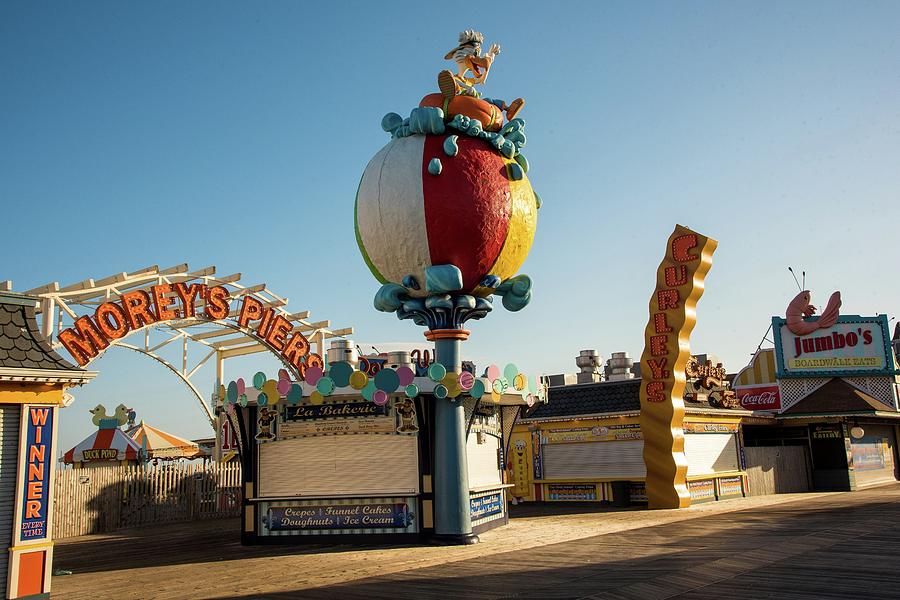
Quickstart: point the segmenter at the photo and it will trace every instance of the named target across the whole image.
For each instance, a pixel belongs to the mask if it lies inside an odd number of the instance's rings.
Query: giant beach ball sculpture
[[[533,243],[540,200],[527,178],[528,163],[519,151],[525,142],[524,120],[514,119],[495,132],[485,132],[479,121],[459,114],[447,119],[439,107],[419,107],[405,120],[392,112],[384,118],[382,126],[394,138],[370,160],[360,180],[355,207],[356,236],[360,251],[374,276],[384,285],[376,298],[376,308],[386,311],[399,310],[405,301],[449,294],[468,296],[476,300],[489,299],[492,294],[503,295],[505,308],[518,311],[530,301],[531,283],[527,275],[516,276]]]

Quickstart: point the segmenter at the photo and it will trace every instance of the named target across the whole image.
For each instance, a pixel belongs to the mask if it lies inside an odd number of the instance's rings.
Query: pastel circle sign
[[[388,403],[388,394],[384,391],[379,389],[374,392],[372,399],[373,403],[379,406],[382,406]]]
[[[494,380],[498,379],[501,375],[499,367],[496,365],[490,365],[486,370],[485,374],[487,378],[493,382]]]
[[[324,396],[316,390],[315,390],[310,394],[309,399],[310,403],[314,405],[318,405],[322,404],[324,400]]]
[[[471,396],[476,399],[480,399],[484,395],[485,391],[485,385],[483,379],[476,379],[474,382],[470,391]]]
[[[227,391],[225,386],[223,385],[219,385],[218,390],[218,396],[217,396],[221,401],[225,402],[225,401],[227,397]]]
[[[536,379],[534,375],[532,375],[528,377],[528,389],[532,394],[536,394],[537,392],[537,384]]]
[[[492,384],[492,388],[495,393],[501,394],[505,392],[507,385],[503,378],[499,378],[494,380]]]
[[[475,383],[475,378],[473,374],[467,371],[464,371],[459,374],[458,381],[459,385],[463,391],[470,391]]]
[[[428,368],[428,376],[431,380],[435,382],[439,382],[443,379],[447,372],[445,367],[439,363],[436,362],[431,364]]]
[[[295,405],[299,403],[302,398],[302,389],[300,385],[295,383],[291,385],[289,392],[287,394],[287,400],[290,404]]]
[[[370,401],[373,399],[374,394],[377,390],[374,381],[369,381],[360,391],[362,396],[365,400]]]
[[[405,366],[401,366],[396,371],[399,378],[399,386],[408,386],[412,384],[414,380],[415,374],[413,370]]]
[[[516,390],[522,391],[527,389],[527,377],[521,373],[517,373],[513,379],[513,385]]]
[[[445,385],[449,389],[456,386],[459,377],[459,373],[450,371],[446,373],[444,377],[442,378],[441,383]]]
[[[226,394],[226,398],[229,403],[234,403],[239,395],[237,383],[233,381],[228,384]]]
[[[324,396],[328,396],[334,391],[335,385],[334,381],[329,377],[322,377],[317,380],[316,386],[316,390]]]
[[[448,386],[448,397],[453,398],[457,398],[462,392],[462,390],[458,383],[454,383],[452,386]]]
[[[400,380],[396,370],[389,368],[384,368],[375,374],[374,381],[376,388],[387,393],[391,393],[397,390],[400,385]]]
[[[269,401],[274,404],[279,400],[279,394],[276,380],[268,380],[264,385],[261,392],[265,393]]]
[[[238,396],[239,396],[246,393],[246,385],[243,378],[238,378],[235,383],[236,383]]]
[[[268,397],[266,393],[264,392],[260,392],[257,397],[257,405],[260,406],[266,406],[268,403]]]
[[[255,389],[261,390],[267,379],[266,374],[260,371],[255,374],[253,378],[253,384]]]
[[[443,384],[439,384],[435,386],[433,392],[435,397],[441,399],[445,399],[448,395],[448,390]]]
[[[356,390],[361,390],[366,387],[369,382],[368,376],[365,372],[359,371],[355,371],[351,374],[349,382],[352,388]]]
[[[509,363],[504,367],[503,375],[508,381],[512,382],[515,378],[519,371],[516,365]]]
[[[305,381],[311,385],[316,385],[319,380],[323,375],[323,371],[321,367],[317,366],[311,366],[306,369],[305,377]]]
[[[290,376],[287,370],[283,368],[280,368],[278,372],[278,376],[279,380],[285,380],[285,379],[289,380]]]
[[[350,384],[350,379],[353,373],[353,368],[349,363],[342,361],[330,364],[328,375],[333,381],[336,387],[345,387]]]
[[[419,392],[418,386],[414,384],[410,384],[405,387],[405,395],[409,398],[413,398],[417,396]]]
[[[291,389],[292,385],[291,381],[287,379],[279,379],[276,386],[278,393],[282,396],[287,396]]]
[[[242,407],[244,407],[248,406],[248,398],[246,394],[242,394],[239,398],[239,402]]]
[[[496,390],[492,390],[491,393],[491,399],[493,403],[498,404],[499,404],[502,396],[502,394],[497,392]]]

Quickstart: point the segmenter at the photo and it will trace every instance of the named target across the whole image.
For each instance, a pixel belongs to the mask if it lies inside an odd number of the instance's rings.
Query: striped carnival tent
[[[96,431],[65,453],[63,460],[65,464],[88,463],[108,463],[112,461],[138,461],[141,454],[141,447],[136,443],[121,430],[117,428],[104,428]]]
[[[161,459],[168,460],[206,458],[210,455],[200,448],[198,444],[148,425],[142,421],[139,424],[127,430],[126,434],[139,448],[143,449],[148,459]]]

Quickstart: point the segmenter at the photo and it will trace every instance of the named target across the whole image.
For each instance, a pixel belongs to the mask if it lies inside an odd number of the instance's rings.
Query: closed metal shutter
[[[419,484],[417,436],[395,435],[373,435],[359,434],[296,438],[259,445],[259,497],[333,497],[345,495],[370,496],[410,495],[418,492]]]
[[[862,487],[895,481],[896,477],[894,453],[895,453],[895,438],[893,428],[889,426],[863,424],[864,436],[858,440],[851,437],[851,449],[855,478],[857,487]]]
[[[8,554],[5,549],[13,545],[12,532],[14,512],[14,504],[16,492],[16,480],[18,461],[18,449],[20,422],[20,407],[13,405],[1,405],[0,410],[0,542],[3,550],[0,554],[0,584],[6,586],[8,567]]]
[[[476,488],[501,484],[501,478],[498,461],[499,439],[490,435],[482,434],[482,444],[478,443],[478,435],[475,431],[468,435],[466,446],[469,487]]]
[[[739,470],[736,438],[735,434],[725,433],[693,434],[687,433],[685,437],[685,454],[688,465],[687,476],[712,474],[722,472]]]
[[[643,457],[643,441],[594,442],[543,445],[544,479],[603,478],[644,478],[646,473]]]

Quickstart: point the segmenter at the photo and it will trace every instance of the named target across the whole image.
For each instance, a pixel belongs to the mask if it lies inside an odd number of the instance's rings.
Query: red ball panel
[[[471,291],[494,264],[501,251],[508,232],[511,215],[511,198],[506,166],[499,154],[484,141],[460,135],[458,141],[459,153],[452,157],[444,154],[443,145],[446,136],[427,135],[425,140],[422,170],[425,218],[430,256],[432,265],[453,264],[460,268],[463,276],[464,289]],[[440,175],[432,175],[426,170],[432,158],[439,158],[443,167]]]

